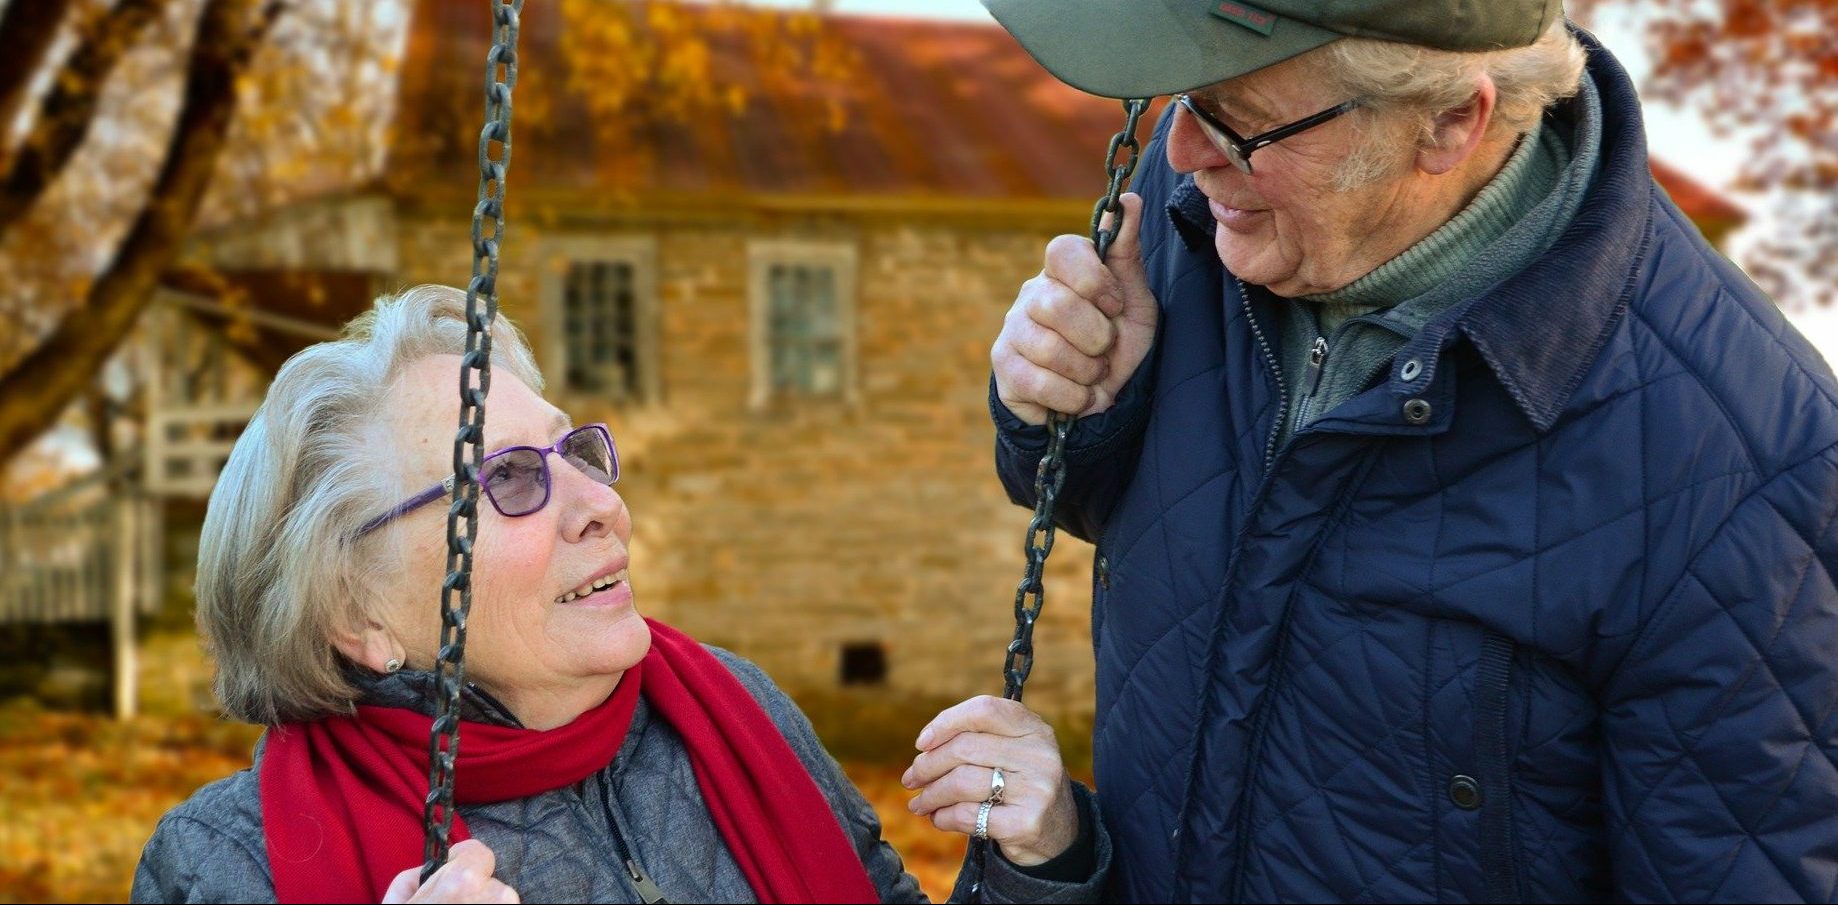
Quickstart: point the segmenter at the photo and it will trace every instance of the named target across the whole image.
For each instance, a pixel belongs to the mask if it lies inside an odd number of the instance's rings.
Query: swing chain
[[[466,296],[467,342],[460,373],[459,429],[454,442],[454,500],[447,515],[448,573],[441,590],[441,638],[435,670],[437,675],[436,714],[430,733],[429,790],[424,809],[425,843],[421,882],[425,881],[448,860],[453,813],[454,765],[458,755],[460,698],[463,683],[467,617],[470,611],[473,551],[477,536],[478,471],[483,459],[484,410],[490,382],[491,331],[498,309],[496,283],[504,224],[505,179],[511,155],[511,96],[517,80],[517,46],[522,0],[491,0],[493,45],[487,55],[485,77],[485,122],[478,141],[479,185],[471,226],[472,272]],[[499,147],[498,157],[491,155],[494,141]]]
[[[1014,613],[1017,629],[1006,651],[1004,667],[1004,698],[1021,701],[1025,683],[1033,667],[1033,630],[1044,605],[1043,569],[1055,538],[1054,510],[1066,477],[1065,445],[1074,416],[1055,412],[1048,414],[1048,446],[1037,467],[1034,486],[1036,505],[1024,545],[1027,561],[1024,576],[1017,589]],[[1137,165],[1141,148],[1136,136],[1138,121],[1149,105],[1148,99],[1123,100],[1127,123],[1110,141],[1106,161],[1108,180],[1105,194],[1095,203],[1091,223],[1091,233],[1098,257],[1103,260],[1123,221],[1119,195]],[[990,846],[987,836],[970,841],[972,869],[976,878],[971,885],[972,896],[980,892]],[[1106,212],[1114,215],[1108,228],[1103,222]],[[1120,151],[1127,151],[1127,157],[1120,164],[1117,159]]]
[[[1055,412],[1048,417],[1048,446],[1036,469],[1034,488],[1036,511],[1028,527],[1024,548],[1027,560],[1024,576],[1017,588],[1014,609],[1016,631],[1006,651],[1004,670],[1004,697],[1019,701],[1034,662],[1033,630],[1044,604],[1043,568],[1055,538],[1054,512],[1066,475],[1065,445],[1074,416]],[[1106,193],[1094,205],[1090,227],[1097,254],[1102,261],[1115,238],[1122,219],[1120,195],[1137,164],[1141,148],[1136,136],[1138,121],[1148,105],[1146,98],[1123,101],[1126,117],[1125,127],[1111,138],[1106,159],[1108,178]],[[1113,215],[1110,226],[1103,225],[1106,212]],[[1124,160],[1118,162],[1119,151],[1128,151]]]

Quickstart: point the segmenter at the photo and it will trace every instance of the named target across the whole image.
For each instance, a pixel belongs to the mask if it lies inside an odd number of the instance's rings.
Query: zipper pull
[[[631,877],[634,881],[642,902],[646,905],[663,905],[667,900],[661,888],[650,878],[643,871],[635,859],[628,858],[625,863]]]
[[[1324,363],[1328,353],[1328,343],[1325,337],[1318,336],[1315,340],[1309,354],[1307,365],[1304,376],[1304,396],[1312,396],[1317,391],[1322,377]]]

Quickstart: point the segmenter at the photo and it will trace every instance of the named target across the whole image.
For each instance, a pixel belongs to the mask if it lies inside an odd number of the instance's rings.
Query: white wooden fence
[[[24,504],[0,505],[0,624],[109,623],[115,660],[114,706],[118,716],[132,716],[136,697],[134,632],[136,618],[158,607],[161,596],[158,518],[150,498],[125,490],[108,475],[97,474]]]

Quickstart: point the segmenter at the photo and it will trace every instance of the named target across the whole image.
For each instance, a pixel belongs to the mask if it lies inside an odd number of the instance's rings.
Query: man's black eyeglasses
[[[1176,95],[1176,101],[1199,122],[1202,131],[1236,167],[1248,175],[1253,172],[1249,156],[1256,150],[1327,122],[1358,107],[1361,103],[1359,99],[1354,99],[1291,123],[1249,138],[1244,138],[1204,109],[1187,94]]]

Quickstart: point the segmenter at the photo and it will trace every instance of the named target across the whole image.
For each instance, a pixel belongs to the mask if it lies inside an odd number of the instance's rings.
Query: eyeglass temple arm
[[[441,482],[404,501],[389,511],[364,524],[357,532],[357,536],[361,537],[406,514],[443,496],[451,494],[457,477],[450,475]]]
[[[1255,150],[1269,145],[1314,127],[1358,108],[1362,102],[1360,98],[1355,98],[1314,114],[1303,119],[1244,141],[1248,150]]]

